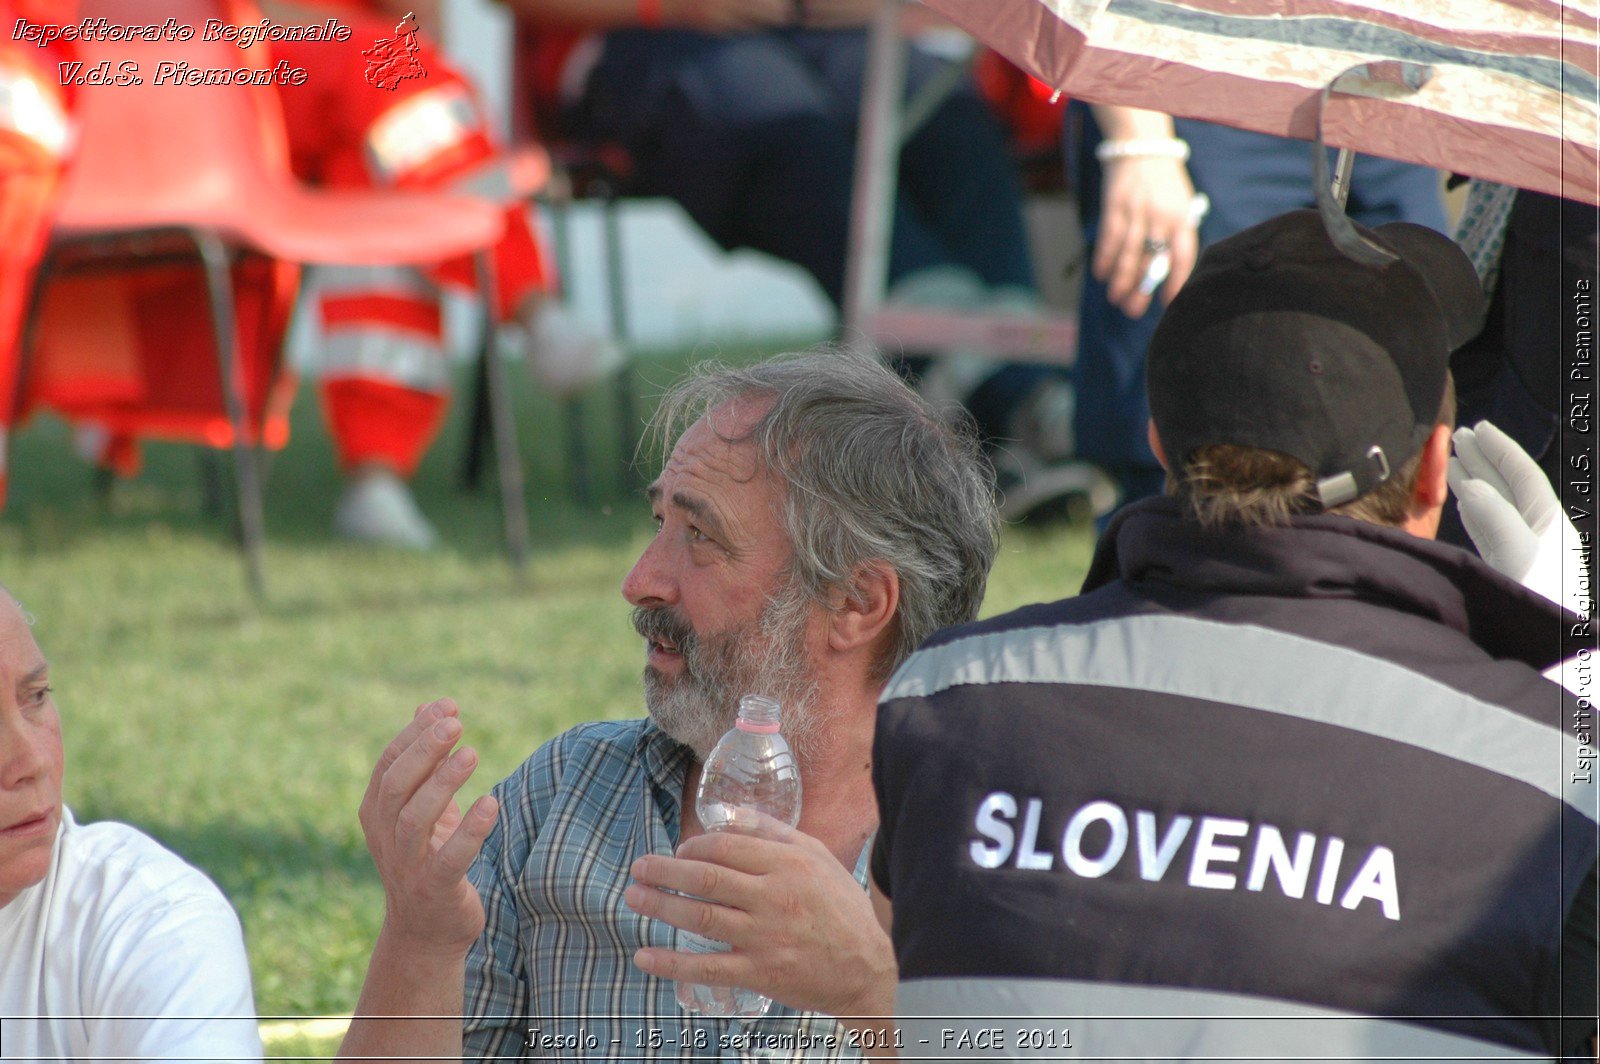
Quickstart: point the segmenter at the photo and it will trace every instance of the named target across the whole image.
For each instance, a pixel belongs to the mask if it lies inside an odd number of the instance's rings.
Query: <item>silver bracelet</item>
[[[1095,147],[1095,158],[1102,163],[1117,159],[1138,157],[1165,158],[1183,162],[1190,158],[1190,147],[1184,139],[1175,138],[1149,139],[1104,140]]]

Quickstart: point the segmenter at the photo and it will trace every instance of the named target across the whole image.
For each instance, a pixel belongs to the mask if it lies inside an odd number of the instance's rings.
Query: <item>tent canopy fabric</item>
[[[1276,135],[1313,139],[1324,88],[1353,66],[1399,62],[1428,68],[1423,85],[1413,90],[1395,80],[1369,80],[1359,94],[1333,94],[1323,117],[1325,141],[1332,146],[1412,162],[1600,205],[1600,7],[1573,0],[924,0],[931,6],[1050,86],[1087,101],[1139,107]]]

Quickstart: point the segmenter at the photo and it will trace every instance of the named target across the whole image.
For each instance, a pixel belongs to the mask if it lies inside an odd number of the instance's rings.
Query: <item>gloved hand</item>
[[[1475,427],[1458,429],[1453,436],[1455,455],[1449,462],[1448,481],[1457,498],[1463,525],[1488,565],[1567,609],[1577,608],[1587,578],[1577,530],[1567,517],[1546,475],[1517,443],[1488,421],[1480,421]]]

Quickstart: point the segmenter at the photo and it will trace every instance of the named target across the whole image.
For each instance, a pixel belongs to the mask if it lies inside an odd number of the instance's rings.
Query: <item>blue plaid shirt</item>
[[[858,1060],[842,1026],[832,1017],[772,1005],[765,1017],[751,1022],[711,1019],[679,1009],[671,982],[645,975],[632,964],[632,954],[643,945],[674,948],[677,931],[668,924],[639,917],[622,901],[632,861],[647,853],[672,854],[680,835],[680,799],[693,754],[646,720],[581,724],[547,743],[494,790],[502,806],[497,825],[468,873],[486,907],[487,926],[468,956],[465,988],[464,1055],[466,1059],[758,1060],[769,1061]],[[856,878],[865,886],[866,860],[856,867]]]

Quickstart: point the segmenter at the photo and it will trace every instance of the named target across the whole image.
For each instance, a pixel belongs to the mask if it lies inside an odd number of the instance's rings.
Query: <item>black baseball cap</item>
[[[1201,256],[1193,273],[1161,318],[1148,352],[1147,383],[1151,413],[1168,459],[1178,468],[1199,448],[1220,443],[1259,448],[1293,456],[1312,470],[1325,509],[1371,492],[1420,450],[1438,418],[1451,353],[1474,336],[1482,325],[1486,301],[1471,261],[1451,239],[1425,226],[1399,222],[1357,231],[1399,257],[1387,267],[1364,266],[1334,247],[1316,210],[1303,210],[1283,214],[1210,246]]]

